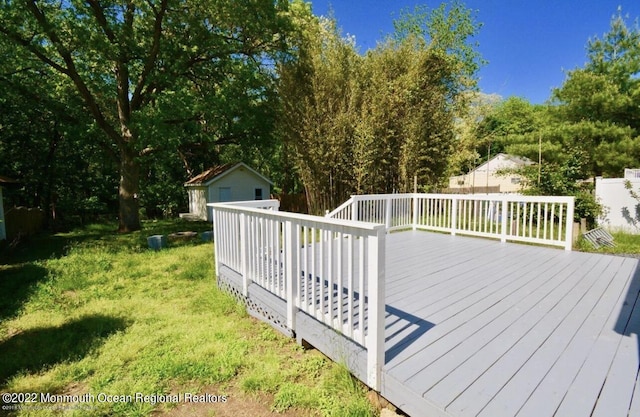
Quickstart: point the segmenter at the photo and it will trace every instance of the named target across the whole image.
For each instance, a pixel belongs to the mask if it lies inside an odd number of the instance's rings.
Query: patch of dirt
[[[273,411],[271,407],[274,402],[273,395],[263,393],[253,394],[249,394],[245,393],[236,387],[229,387],[222,390],[218,386],[203,387],[200,392],[194,393],[198,395],[209,394],[212,396],[226,396],[226,402],[188,402],[182,401],[175,407],[170,409],[166,408],[157,410],[151,414],[155,417],[244,417],[269,416],[294,417],[315,417],[321,414],[312,410],[292,409],[282,412]]]

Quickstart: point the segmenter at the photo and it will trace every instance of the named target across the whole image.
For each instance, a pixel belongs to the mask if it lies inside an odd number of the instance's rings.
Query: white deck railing
[[[250,283],[255,283],[284,300],[287,306],[287,328],[296,331],[296,312],[301,310],[367,349],[368,385],[379,390],[381,370],[384,363],[384,323],[385,293],[384,272],[385,229],[383,225],[281,212],[250,207],[252,203],[211,204],[213,212],[216,272],[223,265],[242,276],[244,296],[248,295]]]
[[[390,230],[405,228],[421,229],[493,238],[497,238],[503,241],[516,241],[559,246],[571,251],[572,243],[574,204],[574,197],[538,196],[526,196],[511,194],[458,195],[444,194],[390,194],[386,195],[366,195],[352,196],[349,200],[325,217],[366,221],[381,222]]]
[[[287,327],[295,333],[297,312],[302,311],[367,349],[367,382],[370,387],[379,389],[384,356],[385,279],[385,231],[403,228],[421,229],[463,234],[562,246],[571,249],[574,202],[573,197],[534,197],[511,195],[395,194],[355,196],[325,217],[279,212],[277,200],[209,204],[213,209],[216,273],[220,274],[222,265],[241,276],[243,295],[248,296],[252,282],[286,302]]]

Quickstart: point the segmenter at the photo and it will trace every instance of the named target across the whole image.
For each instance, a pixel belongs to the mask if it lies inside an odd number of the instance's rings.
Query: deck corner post
[[[285,278],[286,292],[287,314],[287,327],[294,332],[296,331],[296,325],[295,320],[297,309],[297,279],[295,279],[298,274],[297,269],[300,244],[299,229],[291,220],[287,220],[284,225],[285,257]]]
[[[368,298],[368,332],[366,340],[367,356],[367,384],[373,389],[377,391],[381,391],[381,377],[385,354],[384,347],[385,333],[384,335],[385,323],[385,240],[386,231],[384,227],[378,227],[376,237],[371,236],[368,242],[368,288],[367,292]]]
[[[247,256],[248,248],[248,236],[247,217],[245,213],[240,213],[239,217],[240,223],[240,234],[239,238],[240,250],[240,272],[242,276],[243,284],[243,294],[245,297],[248,296],[248,289],[251,282],[250,278],[248,276]]]
[[[566,251],[571,251],[573,244],[573,227],[575,204],[575,197],[570,197],[567,203],[567,207],[565,223],[565,247],[564,247]]]
[[[500,232],[501,238],[501,242],[507,242],[508,226],[507,218],[508,216],[508,200],[506,196],[502,196],[501,201],[501,234]]]
[[[451,235],[454,236],[456,235],[457,226],[458,208],[459,201],[457,196],[452,194],[451,199],[451,218],[450,223],[451,231]]]
[[[214,265],[215,269],[214,276],[217,280],[219,274],[220,266],[220,255],[218,249],[218,243],[220,240],[219,232],[215,226],[216,222],[217,211],[211,204],[207,204],[212,208],[212,214],[211,219],[212,223],[213,247]]]

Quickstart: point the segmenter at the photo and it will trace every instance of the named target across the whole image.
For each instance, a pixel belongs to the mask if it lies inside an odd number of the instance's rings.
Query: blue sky
[[[623,15],[630,15],[629,25],[640,16],[640,0],[526,0],[465,0],[466,6],[476,12],[476,19],[484,25],[475,39],[479,44],[479,51],[488,62],[479,73],[479,86],[484,93],[495,93],[504,97],[515,96],[523,97],[533,103],[542,103],[551,97],[551,88],[561,86],[565,77],[565,71],[583,66],[586,61],[586,45],[589,38],[599,36],[608,31],[611,17],[617,13],[618,6],[622,7]],[[343,34],[355,35],[361,53],[376,46],[377,42],[393,31],[392,21],[398,17],[402,8],[423,4],[435,9],[443,1],[379,0],[311,0],[315,15],[327,15],[331,6]]]

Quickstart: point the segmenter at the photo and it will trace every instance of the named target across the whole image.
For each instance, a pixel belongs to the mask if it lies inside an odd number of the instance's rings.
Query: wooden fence
[[[33,235],[34,234],[41,230],[44,219],[44,211],[37,208],[13,207],[5,212],[5,217],[6,237],[8,241],[12,241],[17,238]]]

